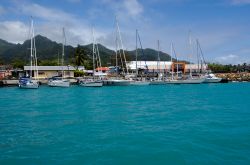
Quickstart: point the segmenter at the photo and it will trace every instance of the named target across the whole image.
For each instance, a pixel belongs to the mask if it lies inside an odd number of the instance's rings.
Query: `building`
[[[202,67],[204,71],[205,70],[207,69],[207,65],[204,65],[204,63],[201,67],[201,65],[195,64],[187,64],[184,62],[179,62],[161,61],[137,61],[137,68],[140,69],[147,69],[150,71],[156,71],[156,73],[159,69],[161,73],[165,71],[168,72],[172,71],[172,68],[175,72],[177,70],[177,66],[178,66],[178,70],[184,73],[189,72],[191,68],[192,72],[197,72],[202,69],[200,68]],[[129,61],[131,62],[127,62],[127,66],[129,70],[135,71],[136,69],[136,61]]]
[[[12,68],[13,70],[12,66],[8,65],[0,65],[0,79],[3,79],[7,77],[11,77],[12,75]]]
[[[74,77],[74,72],[76,69],[75,67],[71,66],[40,66],[34,67],[33,65],[32,70],[32,76],[35,77],[42,79],[45,79],[50,78],[54,76],[60,76],[62,75],[62,71],[64,71],[64,76],[67,77]],[[30,66],[24,66],[24,71],[28,76],[30,73]],[[38,71],[38,77],[36,74],[36,67]]]

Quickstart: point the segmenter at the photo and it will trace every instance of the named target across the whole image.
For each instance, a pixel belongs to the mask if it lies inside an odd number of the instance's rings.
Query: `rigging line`
[[[205,65],[208,63],[205,61],[205,60],[203,52],[200,45],[199,40],[196,41],[198,41],[198,45],[200,50],[201,55]]]
[[[198,44],[200,51],[201,56],[204,63],[205,67],[208,67],[207,62],[205,60],[203,52],[200,45],[199,40],[197,40],[198,42]],[[207,69],[206,68],[206,70],[207,70]]]
[[[99,51],[98,45],[96,41],[94,27],[93,30],[93,43],[95,46],[96,59],[99,59],[96,61],[99,69],[101,66],[101,61]]]
[[[96,44],[97,52],[99,60],[100,67],[102,67],[100,55],[99,50],[98,43]]]
[[[198,43],[196,39],[196,50],[197,56],[196,54],[197,58],[198,72],[199,74],[200,72],[200,57],[198,49]]]
[[[118,33],[119,37],[122,50],[122,51],[124,58],[126,70],[126,71],[128,75],[128,70],[127,66],[126,62],[127,63],[124,49],[123,45],[122,36],[121,38],[121,33],[117,18],[116,17],[116,21]]]
[[[139,32],[137,32],[138,38],[140,45],[142,54],[144,58],[144,59],[146,59],[143,49],[140,37]],[[146,60],[145,60],[145,65],[147,69],[147,65]]]
[[[35,35],[34,26],[33,29],[33,46],[34,60],[36,73],[36,77],[34,74],[36,80],[38,76],[38,72],[37,61],[37,57],[36,52],[37,54],[36,49],[35,39]]]
[[[179,67],[177,55],[176,51],[174,47],[174,45],[171,47],[173,48],[173,52],[175,56],[177,64],[177,75],[176,73],[177,79],[179,77],[179,73],[178,73],[179,71]]]
[[[119,55],[120,55],[120,59],[122,67],[123,73],[125,73],[124,66],[123,65],[122,54],[120,49],[118,49]]]

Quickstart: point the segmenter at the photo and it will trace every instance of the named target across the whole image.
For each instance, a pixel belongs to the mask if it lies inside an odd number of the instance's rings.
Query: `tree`
[[[3,65],[4,64],[4,60],[0,57],[0,65]]]
[[[14,59],[11,64],[14,68],[18,68],[23,69],[25,64],[26,63],[22,60],[18,59]]]
[[[85,53],[84,49],[81,48],[79,44],[76,49],[74,54],[75,60],[75,64],[77,67],[77,71],[78,69],[78,67],[82,65],[84,65],[85,61],[88,60],[87,55]]]
[[[58,64],[59,63],[55,60],[38,60],[38,65],[43,66],[57,66]]]

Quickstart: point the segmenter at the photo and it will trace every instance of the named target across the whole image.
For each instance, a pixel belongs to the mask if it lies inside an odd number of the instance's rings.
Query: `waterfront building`
[[[58,76],[62,75],[62,70],[64,70],[64,73],[65,77],[74,77],[74,72],[76,69],[75,67],[71,66],[37,66],[38,74],[39,75],[34,75],[37,73],[35,72],[34,71],[36,68],[33,67],[33,72],[32,71],[33,76],[38,78],[41,79],[45,79],[50,78],[54,76]],[[25,71],[26,75],[28,75],[30,70],[30,66],[24,66],[24,73]]]
[[[175,71],[177,70],[177,64],[178,66],[178,70],[182,72],[183,73],[189,73],[191,68],[192,72],[199,72],[200,69],[205,70],[207,69],[207,65],[203,64],[204,65],[198,64],[188,64],[184,62],[178,62],[162,61],[158,62],[160,61],[137,61],[137,68],[142,70],[146,70],[146,69],[150,72],[171,72],[173,67],[174,72]],[[134,72],[136,71],[136,61],[131,61],[127,62],[128,69]]]

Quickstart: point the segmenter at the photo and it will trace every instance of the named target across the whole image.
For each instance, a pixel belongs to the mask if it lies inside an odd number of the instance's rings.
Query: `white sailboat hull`
[[[151,80],[150,85],[164,85],[166,83],[163,81],[152,81]]]
[[[198,79],[193,79],[179,80],[171,80],[165,81],[165,84],[200,84],[204,82],[206,80],[203,78],[196,78]]]
[[[31,84],[22,85],[24,84],[20,85],[19,83],[19,87],[21,88],[28,89],[38,89],[39,88],[39,84],[33,83],[29,83]]]
[[[206,78],[204,82],[205,83],[217,83],[221,82],[222,78]]]
[[[19,88],[28,89],[38,89],[39,87],[39,83],[36,81],[29,81],[25,83],[19,83]]]
[[[102,87],[103,86],[103,82],[101,81],[84,81],[80,83],[80,86],[87,87]]]
[[[48,86],[53,87],[69,87],[70,86],[70,82],[67,80],[51,80],[48,82]]]
[[[112,80],[106,80],[102,81],[104,82],[104,85],[109,86],[129,86],[131,81],[129,80],[119,80],[116,79]]]
[[[129,85],[139,86],[143,86],[151,84],[149,83],[151,82],[143,81],[133,81],[129,83],[131,84]]]

